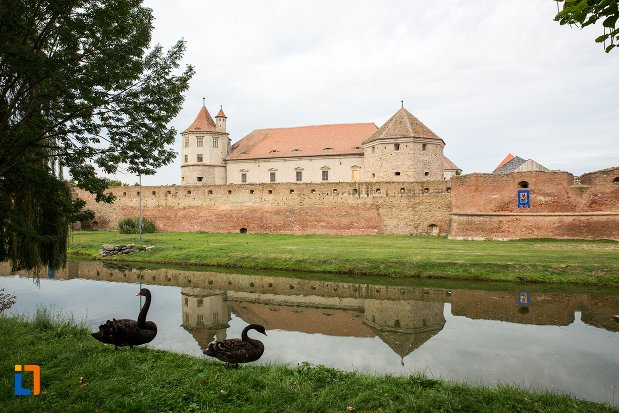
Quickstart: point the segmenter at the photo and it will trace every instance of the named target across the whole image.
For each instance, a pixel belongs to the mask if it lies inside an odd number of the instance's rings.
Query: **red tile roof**
[[[216,118],[218,117],[222,117],[226,118],[226,116],[224,112],[223,113],[223,109],[221,105],[220,107],[220,110],[216,116]]]
[[[233,145],[228,159],[254,159],[307,156],[334,155],[346,155],[350,154],[363,155],[362,141],[378,129],[374,123],[358,123],[356,124],[342,124],[296,127],[290,128],[276,128],[255,130]]]
[[[366,144],[381,139],[407,137],[415,137],[442,140],[418,119],[405,109],[401,108],[379,129],[371,136],[362,143]]]
[[[215,132],[217,131],[215,122],[213,120],[205,106],[203,106],[200,110],[198,114],[193,122],[183,133],[188,132],[198,132],[211,131]]]
[[[461,170],[461,169],[445,156],[443,156],[443,166],[444,170]]]

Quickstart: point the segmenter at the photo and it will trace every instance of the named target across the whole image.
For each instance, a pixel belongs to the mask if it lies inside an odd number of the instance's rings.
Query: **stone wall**
[[[619,239],[619,167],[590,173],[577,177],[565,172],[545,172],[535,171],[500,175],[492,174],[472,174],[452,178],[452,191],[451,238],[466,239],[563,238],[598,239],[600,238]],[[530,192],[530,208],[517,208],[517,190],[526,187]]]
[[[441,140],[416,138],[399,138],[372,142],[364,146],[364,168],[362,172],[362,179],[369,181],[427,181],[443,179],[443,144]]]
[[[258,184],[142,187],[141,192],[143,216],[153,220],[161,231],[177,231],[238,232],[242,229],[256,233],[322,234],[345,235],[368,234],[448,234],[451,203],[449,181],[431,182],[409,182],[296,184]],[[90,194],[76,189],[76,195],[88,202],[87,207],[95,212],[95,221],[90,225],[100,229],[115,229],[118,221],[124,217],[139,216],[139,187],[114,187],[109,190],[117,197],[115,204],[98,204]]]

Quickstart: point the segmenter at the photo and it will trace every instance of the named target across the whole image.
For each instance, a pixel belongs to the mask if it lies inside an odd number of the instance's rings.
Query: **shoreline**
[[[91,338],[87,329],[70,321],[59,319],[43,309],[30,320],[20,317],[0,317],[0,324],[3,334],[0,338],[1,371],[12,372],[14,363],[22,362],[41,365],[41,395],[36,397],[13,397],[10,385],[11,377],[2,378],[2,387],[10,387],[0,393],[0,405],[9,410],[62,412],[83,411],[122,411],[147,412],[152,410],[182,412],[213,411],[343,411],[480,411],[507,412],[524,410],[534,412],[617,412],[611,405],[576,399],[571,395],[547,391],[534,391],[507,385],[484,387],[430,378],[420,373],[404,377],[363,375],[302,363],[297,366],[271,365],[245,365],[238,369],[227,368],[220,362],[145,347],[123,348],[118,351]],[[31,385],[26,378],[25,386]]]
[[[144,234],[141,244],[135,234],[124,235],[109,231],[86,231],[72,233],[68,249],[70,260],[99,260],[106,262],[133,265],[139,264],[172,265],[293,272],[320,273],[339,275],[381,277],[400,279],[424,279],[481,281],[521,283],[549,283],[619,287],[619,241],[561,240],[467,241],[452,240],[436,237],[374,236],[346,236],[191,233],[164,233]],[[130,254],[103,258],[98,254],[102,244],[130,244],[155,248]]]

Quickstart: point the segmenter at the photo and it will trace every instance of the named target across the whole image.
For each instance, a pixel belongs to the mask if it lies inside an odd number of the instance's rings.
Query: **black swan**
[[[151,293],[147,288],[142,288],[135,296],[146,296],[146,301],[139,314],[137,321],[128,319],[118,319],[107,320],[106,323],[99,326],[99,331],[91,334],[96,339],[101,342],[108,344],[114,344],[116,349],[120,346],[131,346],[144,344],[153,340],[157,333],[157,328],[154,322],[150,321],[146,321],[146,316],[151,303]]]
[[[241,335],[241,339],[228,339],[221,341],[216,341],[209,344],[208,348],[203,353],[208,356],[214,357],[238,368],[238,363],[245,363],[258,360],[262,355],[264,351],[264,346],[262,342],[258,340],[249,338],[247,332],[253,329],[267,336],[265,328],[261,325],[255,324],[250,324],[244,328]]]

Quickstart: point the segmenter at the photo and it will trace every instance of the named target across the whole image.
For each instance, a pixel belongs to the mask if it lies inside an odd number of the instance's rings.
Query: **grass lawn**
[[[614,287],[619,286],[619,241],[553,240],[475,241],[457,241],[440,237],[418,236],[347,236],[191,233],[165,233],[145,234],[141,243],[136,236],[103,231],[73,232],[69,246],[69,257],[73,259],[100,259],[99,250],[102,244],[125,244],[150,245],[155,247],[138,253],[107,258],[113,261],[210,266],[384,276],[403,278],[434,278],[520,282],[537,282],[600,285]]]
[[[277,365],[259,366],[247,365],[237,369],[226,369],[222,363],[143,347],[114,351],[114,346],[104,345],[91,338],[87,330],[68,321],[54,320],[46,311],[39,311],[32,321],[14,317],[0,317],[0,412],[317,412],[588,412],[616,412],[611,406],[578,400],[566,395],[533,392],[509,386],[490,388],[476,387],[432,379],[420,374],[408,377],[369,376],[307,365],[288,367]],[[14,364],[39,364],[41,368],[41,394],[37,396],[13,397]],[[32,387],[31,373],[24,373],[24,387]]]

